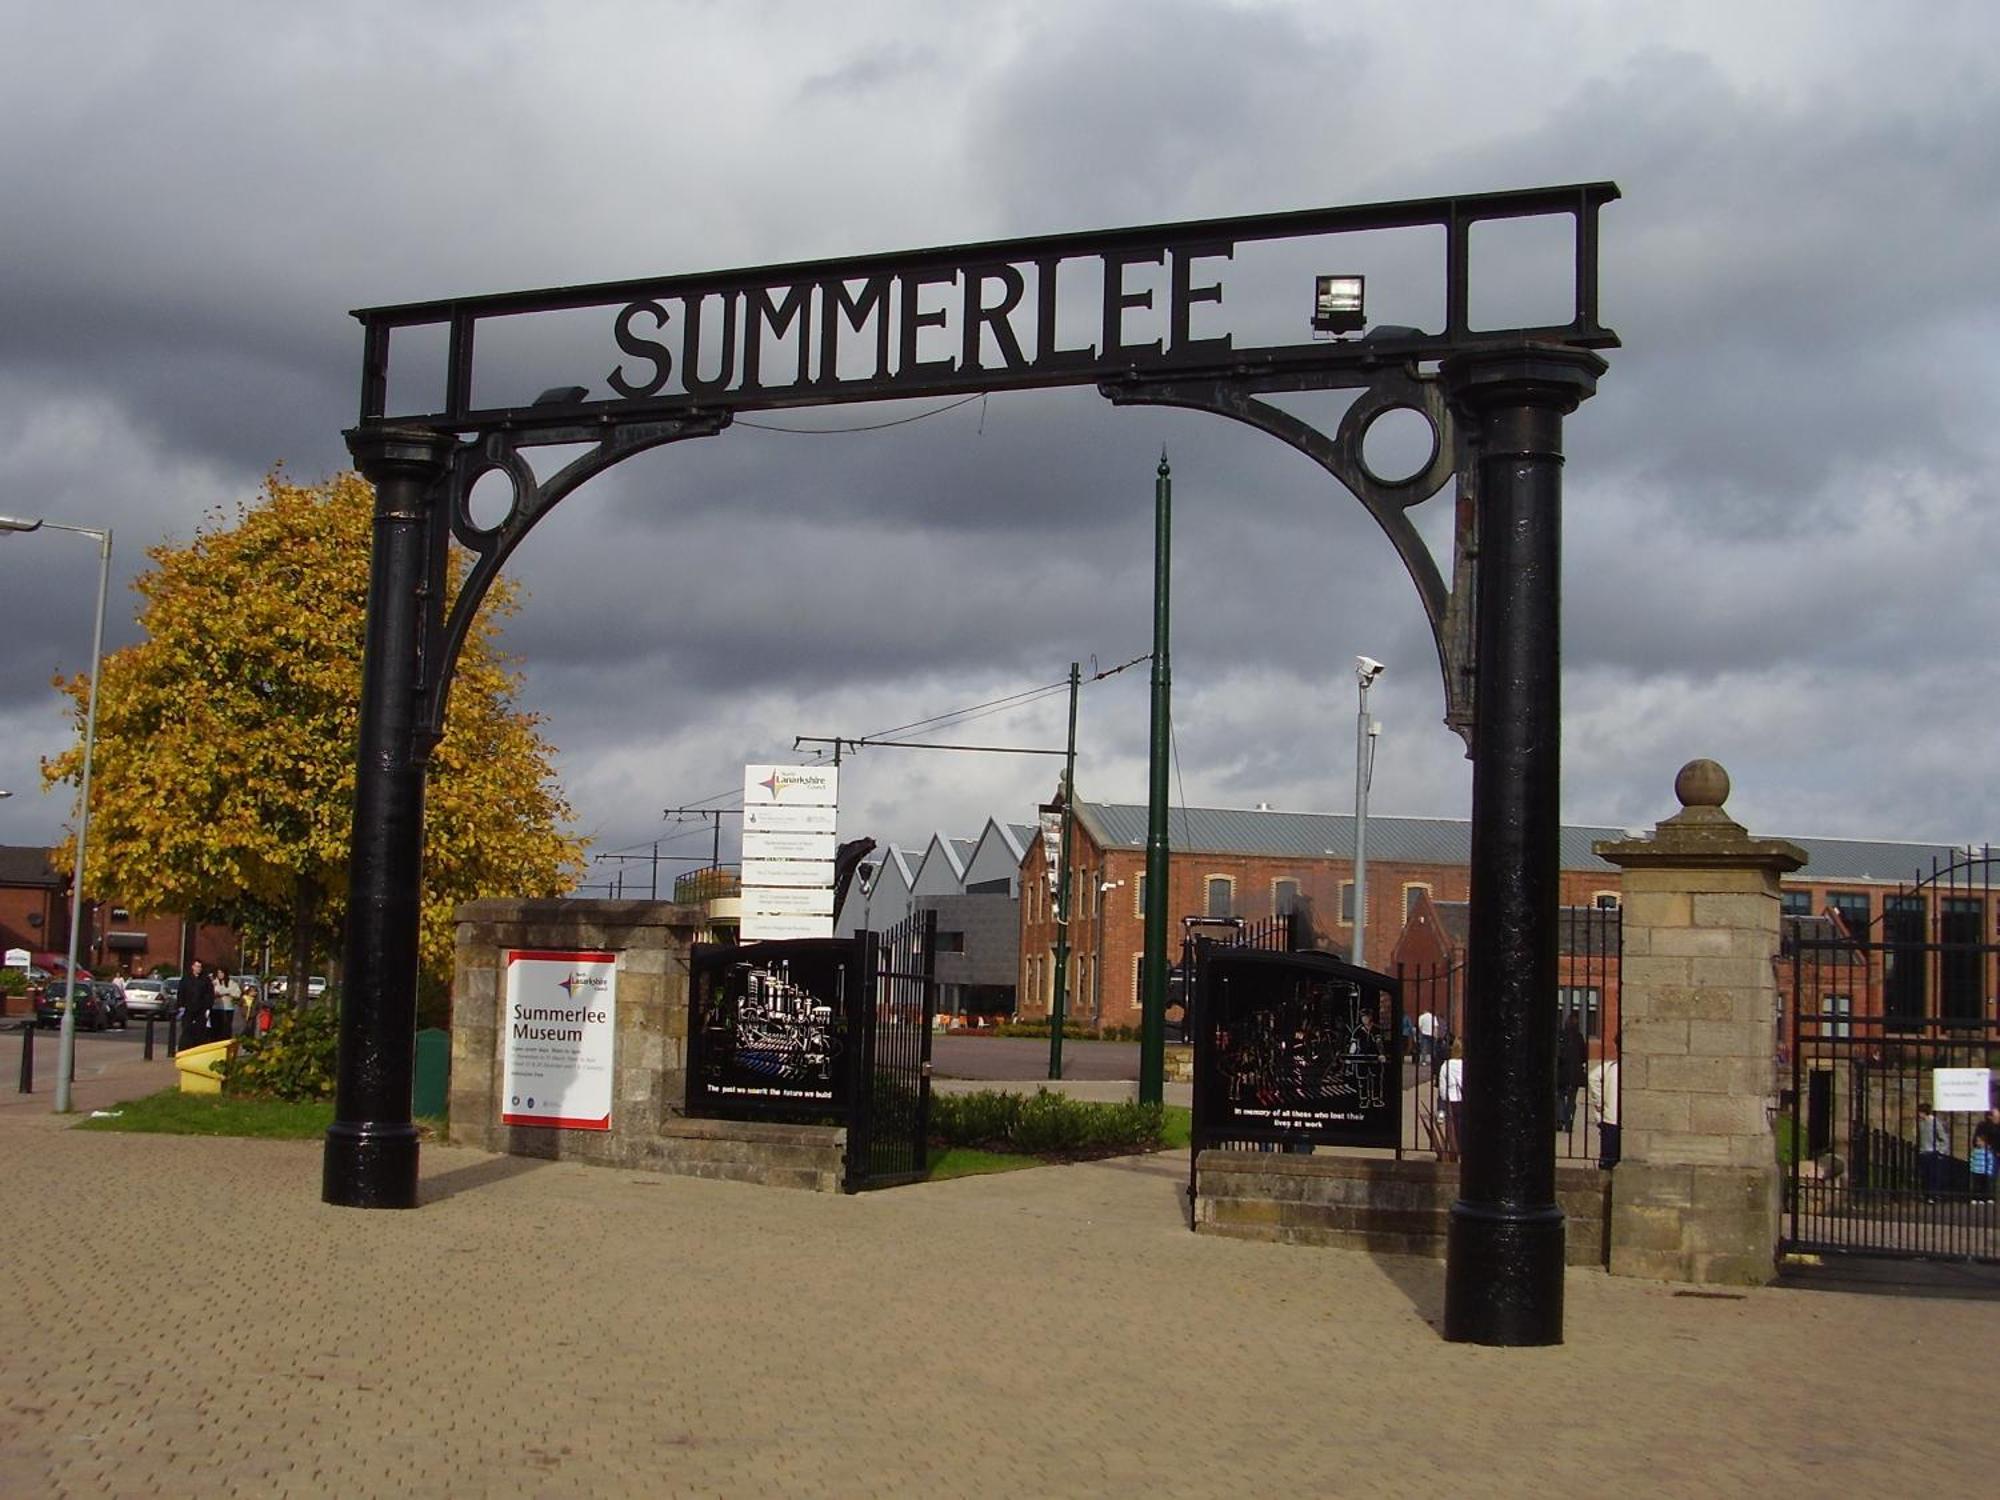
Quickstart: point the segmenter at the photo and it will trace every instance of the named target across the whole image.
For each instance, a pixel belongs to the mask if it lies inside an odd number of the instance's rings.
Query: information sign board
[[[606,1131],[611,1128],[614,1080],[617,953],[603,951],[509,950],[506,954],[505,1007],[503,1042],[502,1120],[503,1124]]]
[[[831,891],[833,879],[833,862],[829,859],[757,859],[746,855],[742,862],[741,877],[744,887],[803,887],[822,886]]]
[[[1983,1067],[1939,1068],[1933,1072],[1934,1093],[1933,1106],[1937,1113],[1956,1112],[1985,1113],[1991,1105],[1992,1069]]]
[[[817,833],[832,835],[836,832],[837,809],[831,806],[784,805],[758,806],[746,804],[743,813],[743,826],[746,833],[768,831],[774,832]]]
[[[745,828],[742,840],[742,855],[745,860],[804,860],[832,862],[836,853],[835,835],[830,831],[772,831]]]
[[[786,766],[754,764],[745,767],[740,936],[746,941],[802,937],[831,937],[833,923],[834,841],[839,773],[834,766]]]

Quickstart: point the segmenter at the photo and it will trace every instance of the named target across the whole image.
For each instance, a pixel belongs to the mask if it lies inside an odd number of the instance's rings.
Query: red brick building
[[[49,968],[48,959],[66,957],[69,938],[69,868],[55,865],[52,851],[40,846],[0,846],[0,949],[26,949],[37,963]],[[178,969],[182,960],[183,922],[177,915],[139,913],[114,900],[88,903],[83,907],[78,964],[97,975],[144,974],[160,964]],[[240,942],[232,928],[203,924],[190,933],[196,955],[210,965],[238,966]]]
[[[1237,917],[1256,922],[1290,909],[1306,911],[1317,947],[1346,954],[1352,944],[1354,820],[1350,815],[1176,807],[1169,812],[1170,961],[1177,961],[1183,917]],[[1068,1015],[1086,1025],[1137,1026],[1139,1018],[1147,809],[1143,805],[1078,802],[1073,834]],[[1994,937],[2000,897],[1960,890],[1914,899],[1905,889],[1919,872],[1955,852],[1945,846],[1887,841],[1793,838],[1809,855],[1809,865],[1783,882],[1784,911],[1790,918],[1823,917],[1826,929],[1882,930],[1899,921]],[[1366,956],[1369,967],[1393,973],[1400,940],[1428,901],[1437,933],[1414,939],[1405,962],[1463,949],[1445,917],[1470,895],[1470,823],[1462,820],[1374,815],[1368,821]],[[1026,1019],[1049,1014],[1055,965],[1055,883],[1038,835],[1022,860],[1019,1013]],[[1621,871],[1592,853],[1593,843],[1628,838],[1626,829],[1567,824],[1559,831],[1560,904],[1581,913],[1614,909],[1620,902]],[[1603,976],[1601,919],[1575,915],[1562,983],[1580,1016],[1597,1007],[1596,1035],[1616,1035],[1615,958]],[[1843,1003],[1880,1009],[1883,983],[1879,973]],[[1995,988],[1989,979],[1974,1002],[1991,1019]],[[1793,977],[1788,964],[1778,977],[1790,1008]],[[1949,985],[1932,1004],[1959,1003]]]
[[[1591,1061],[1615,1054],[1618,1033],[1621,924],[1616,895],[1601,893],[1592,905],[1565,905],[1559,910],[1556,1009],[1563,1021],[1573,1018],[1579,1023]],[[1414,1019],[1428,1010],[1446,1035],[1463,1035],[1466,1003],[1465,962],[1469,909],[1467,902],[1438,900],[1423,895],[1397,940],[1386,970],[1402,978],[1404,1011]]]

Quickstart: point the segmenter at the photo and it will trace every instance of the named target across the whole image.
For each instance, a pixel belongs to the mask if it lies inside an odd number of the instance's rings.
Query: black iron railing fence
[[[1621,918],[1617,909],[1567,907],[1561,915],[1557,990],[1550,1010],[1556,1049],[1555,1110],[1557,1158],[1613,1165],[1619,1155]],[[1406,1023],[1402,1038],[1408,1102],[1403,1149],[1455,1160],[1461,1148],[1459,1113],[1463,1081],[1450,1062],[1462,1049],[1468,999],[1463,956],[1436,963],[1398,966]]]
[[[1992,1073],[2000,1063],[2000,1023],[1957,1016],[1914,1017],[1903,1011],[1882,1013],[1867,998],[1888,954],[1880,943],[1800,942],[1794,952],[1796,1018],[1779,1125],[1779,1149],[1785,1173],[1784,1239],[1790,1251],[2000,1261],[2000,1207],[1995,1203],[2000,1132],[1979,1104],[1993,1105]],[[1908,963],[1912,945],[1897,944],[1897,955]]]

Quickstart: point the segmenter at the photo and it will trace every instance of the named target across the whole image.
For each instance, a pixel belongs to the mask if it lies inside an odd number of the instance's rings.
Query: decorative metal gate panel
[[[841,939],[805,939],[729,945],[697,945],[692,954],[686,1110],[697,1117],[846,1125],[848,1133],[844,1187],[851,1192],[923,1179],[927,1172],[931,1024],[935,1013],[935,912],[922,912],[888,932]]]
[[[867,1017],[856,1058],[855,1108],[849,1120],[848,1191],[919,1181],[926,1177],[933,1021],[936,1013],[936,911],[921,911],[887,932],[865,934],[864,968],[871,980]]]
[[[1400,991],[1397,981],[1322,953],[1299,953],[1241,943],[1223,946],[1200,941],[1194,948],[1192,1167],[1203,1149],[1222,1146],[1309,1151],[1316,1144],[1391,1147],[1398,1145],[1401,1118]]]
[[[1779,1050],[1788,1062],[1779,1147],[1786,1171],[1783,1249],[1792,1252],[2000,1262],[2000,1208],[1996,1208],[1994,1154],[2000,1150],[2000,1119],[1993,1110],[1992,1068],[2000,1059],[2000,1020],[1994,1007],[2000,968],[1990,877],[1992,850],[1964,854],[1886,899],[1881,916],[1855,934],[1838,915],[1787,919],[1785,954],[1792,966],[1791,1004]]]
[[[859,943],[852,939],[802,939],[742,945],[697,944],[692,955],[687,1073],[687,1113],[703,1117],[804,1122],[840,1120],[850,1111],[854,1096],[854,1056],[869,978]]]

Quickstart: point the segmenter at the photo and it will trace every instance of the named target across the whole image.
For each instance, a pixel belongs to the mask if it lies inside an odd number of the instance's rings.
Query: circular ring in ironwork
[[[538,481],[532,469],[519,452],[509,448],[496,454],[490,444],[485,452],[468,464],[462,476],[454,510],[455,528],[468,545],[477,545],[477,539],[486,539],[504,533],[522,513],[525,505],[538,488]],[[474,496],[482,479],[494,471],[502,472],[508,480],[510,492],[506,511],[490,523],[481,520],[474,512]]]
[[[1414,507],[1438,492],[1454,475],[1454,456],[1447,438],[1441,403],[1434,385],[1415,388],[1401,381],[1365,389],[1342,416],[1337,441],[1345,459],[1383,499],[1403,508]],[[1424,460],[1408,475],[1398,478],[1383,476],[1367,463],[1364,444],[1367,434],[1377,421],[1394,411],[1413,411],[1430,430],[1430,450]]]

